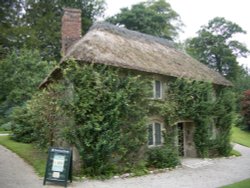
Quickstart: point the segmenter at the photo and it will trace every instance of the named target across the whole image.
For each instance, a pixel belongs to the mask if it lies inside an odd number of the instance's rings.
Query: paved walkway
[[[0,187],[3,188],[41,188],[41,182],[34,172],[32,168],[22,160],[22,159],[12,152],[4,147],[0,145]]]
[[[184,188],[213,188],[218,187],[236,182],[250,177],[250,148],[238,145],[235,145],[235,149],[241,152],[243,156],[227,159],[223,158],[210,160],[204,160],[204,161],[197,159],[188,160],[184,160],[184,163],[189,163],[189,167],[187,165],[180,169],[175,170],[159,174],[154,174],[142,177],[123,179],[119,179],[103,181],[88,181],[81,183],[79,187],[97,188],[144,188]],[[208,163],[205,165],[201,163]]]
[[[235,144],[235,149],[242,153],[242,157],[228,158],[223,158],[210,160],[192,159],[187,159],[183,160],[183,167],[175,170],[157,174],[153,174],[141,177],[122,179],[113,179],[104,181],[88,180],[81,182],[76,182],[69,184],[68,188],[81,188],[85,187],[90,188],[167,188],[213,188],[218,187],[240,181],[244,179],[250,178],[250,148]],[[25,162],[10,151],[1,146],[0,147],[0,187],[7,188],[37,188],[41,187],[46,188],[57,188],[60,186],[50,185],[42,186],[42,179],[36,176],[30,166],[28,166]]]

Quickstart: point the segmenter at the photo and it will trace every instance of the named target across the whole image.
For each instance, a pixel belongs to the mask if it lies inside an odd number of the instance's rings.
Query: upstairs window
[[[162,124],[157,122],[153,122],[152,124],[148,125],[148,145],[151,146],[158,146],[162,145]]]
[[[158,80],[155,80],[154,83],[154,90],[153,88],[154,92],[153,95],[154,93],[154,97],[152,98],[157,99],[162,99],[162,82]]]

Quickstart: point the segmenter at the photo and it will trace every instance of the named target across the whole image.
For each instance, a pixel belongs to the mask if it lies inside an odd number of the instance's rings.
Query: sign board
[[[45,175],[43,185],[47,184],[46,183],[46,181],[54,182],[58,182],[64,184],[65,187],[67,187],[67,183],[69,179],[71,183],[72,181],[72,150],[68,149],[60,148],[50,148],[48,155],[48,159],[47,162]]]

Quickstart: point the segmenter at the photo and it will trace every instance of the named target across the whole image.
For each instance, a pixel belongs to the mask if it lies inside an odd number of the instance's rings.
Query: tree
[[[127,8],[121,9],[121,13],[116,14],[116,15],[107,19],[107,21],[114,24],[123,25],[127,28],[133,30],[148,34],[173,40],[177,37],[181,27],[183,25],[178,14],[172,9],[169,3],[165,2],[165,0],[154,0],[150,1],[144,2],[134,5],[133,5],[131,9]]]
[[[15,46],[19,35],[18,30],[18,29],[20,25],[20,19],[22,14],[23,2],[22,0],[7,0],[9,1],[4,0],[0,0],[0,49],[0,59],[4,57],[10,49],[11,47]]]
[[[60,47],[61,27],[61,19],[63,12],[64,7],[76,8],[81,9],[82,13],[82,29],[85,33],[88,30],[97,16],[101,16],[104,10],[104,0],[77,0],[73,1],[61,0],[39,0],[35,1],[31,0],[27,0],[25,8],[25,14],[22,20],[29,29],[26,38],[26,44],[29,48],[33,48],[40,49],[42,57],[47,60],[59,60],[61,57],[60,53],[61,45]]]
[[[249,89],[250,87],[250,75],[247,69],[242,68],[242,69],[239,75],[234,82],[234,87],[236,92],[238,92],[241,96],[242,92],[243,92]]]
[[[1,79],[0,86],[0,119],[6,121],[10,114],[13,107],[20,106],[24,105],[27,100],[31,98],[32,94],[37,90],[39,84],[46,76],[51,68],[55,64],[51,62],[50,64],[47,62],[42,60],[38,51],[34,50],[20,49],[22,50],[17,50],[10,53],[4,59],[0,60],[0,81]]]
[[[186,51],[195,58],[201,62],[207,65],[211,68],[217,71],[232,81],[236,79],[242,70],[237,61],[237,57],[246,57],[249,52],[245,45],[233,39],[233,35],[240,33],[245,34],[246,32],[237,24],[230,21],[225,20],[225,18],[217,17],[211,20],[210,20],[207,26],[203,26],[198,32],[198,36],[187,40],[186,43]]]
[[[0,14],[1,18],[0,23],[0,58],[3,57],[6,52],[13,48],[20,49],[24,46],[29,49],[38,49],[41,53],[42,58],[45,60],[60,60],[61,57],[60,52],[61,47],[60,44],[61,19],[63,12],[63,8],[66,7],[77,8],[82,10],[83,31],[86,32],[95,20],[97,16],[101,16],[104,10],[104,0],[77,0],[73,1],[61,0],[12,0],[8,1],[0,0]]]

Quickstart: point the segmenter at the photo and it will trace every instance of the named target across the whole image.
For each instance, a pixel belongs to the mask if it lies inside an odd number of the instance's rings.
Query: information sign
[[[46,181],[54,182],[58,182],[64,184],[65,187],[67,187],[67,183],[69,179],[71,183],[72,181],[72,152],[70,149],[60,148],[50,148],[48,155],[48,159],[47,162],[45,175],[43,185],[47,184],[46,183]]]

